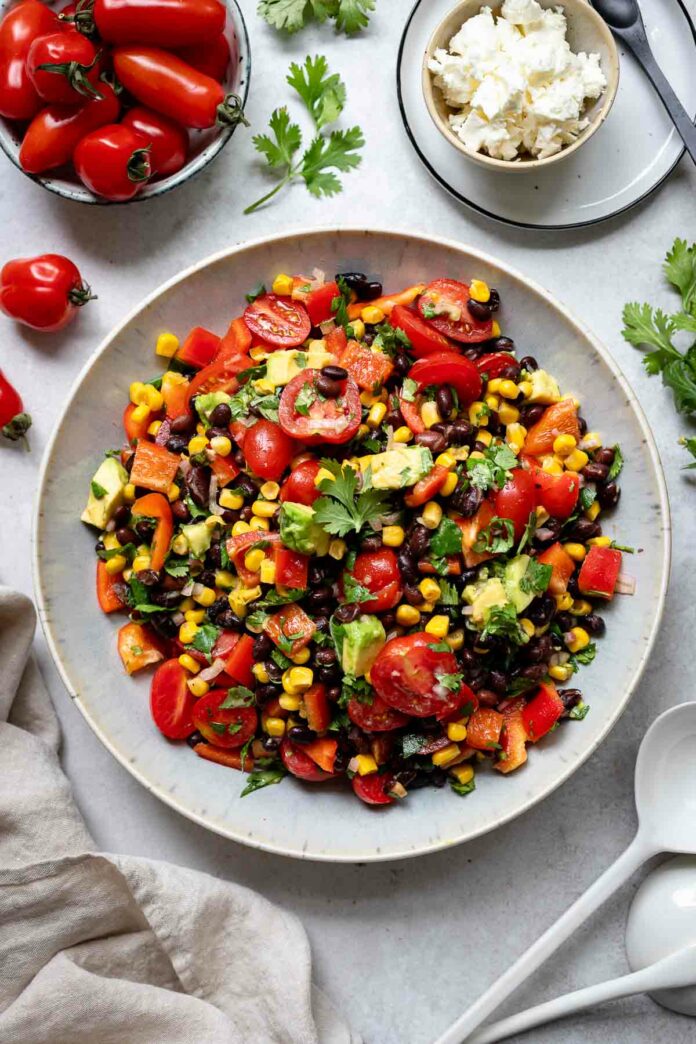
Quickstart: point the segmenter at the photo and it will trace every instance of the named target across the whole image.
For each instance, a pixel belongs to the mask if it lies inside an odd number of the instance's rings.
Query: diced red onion
[[[182,625],[185,621],[185,615],[182,611],[178,611],[172,615],[172,621],[177,627]]]
[[[629,595],[635,594],[636,588],[636,579],[628,574],[620,573],[617,579],[615,590],[615,593]]]
[[[319,324],[322,334],[325,335],[329,333],[336,328],[336,324],[334,319],[329,319]]]
[[[114,519],[110,519],[106,524],[105,531],[110,532],[114,532],[116,528],[116,523]]]
[[[189,458],[186,457],[182,457],[180,463],[179,468],[181,472],[184,479],[188,477],[192,467]]]
[[[543,527],[536,530],[536,537],[542,541],[547,541],[553,539],[555,535],[554,532],[547,528]]]
[[[189,597],[193,592],[195,586],[193,581],[191,580],[181,589],[181,593],[183,597]]]
[[[218,483],[217,475],[212,474],[209,489],[209,496],[208,509],[210,513],[220,517],[223,513],[224,509],[217,503]]]
[[[315,267],[312,272],[312,278],[309,283],[311,289],[317,289],[324,285],[325,281],[325,272]]]
[[[221,658],[216,658],[210,666],[200,671],[198,677],[203,681],[208,682],[214,679],[225,670],[225,660]]]

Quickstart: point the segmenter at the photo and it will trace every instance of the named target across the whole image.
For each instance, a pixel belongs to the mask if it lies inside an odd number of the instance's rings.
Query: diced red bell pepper
[[[245,586],[252,587],[259,583],[259,572],[249,570],[244,563],[245,554],[256,544],[262,542],[264,546],[276,544],[280,539],[279,533],[271,533],[257,530],[254,530],[228,538],[226,546],[227,552]]]
[[[405,503],[408,507],[413,508],[420,506],[428,501],[439,492],[445,483],[449,474],[448,469],[440,465],[435,464],[428,474],[422,479],[415,484],[411,492],[407,494],[404,498]]]
[[[200,370],[211,363],[219,350],[221,339],[218,335],[202,327],[194,327],[188,335],[176,354],[177,361],[186,365]]]
[[[397,293],[386,295],[369,301],[370,306],[380,309],[388,317],[397,305],[408,306],[425,291],[425,284],[416,284]],[[350,320],[359,318],[363,309],[367,304],[363,301],[357,301],[348,306],[348,315]]]
[[[548,588],[548,592],[553,595],[561,595],[566,592],[570,578],[574,571],[575,565],[573,560],[567,553],[560,543],[556,542],[544,551],[537,559],[539,563],[552,566],[552,573]]]
[[[361,389],[372,391],[381,387],[387,380],[393,371],[393,364],[390,358],[385,354],[357,341],[349,340],[345,348],[340,354],[340,365],[345,368]]]
[[[504,774],[512,772],[526,762],[527,758],[526,744],[528,739],[522,716],[522,711],[526,704],[525,699],[521,698],[511,702],[503,713],[504,722],[500,738],[500,742],[502,750],[500,759],[494,763],[494,768]]]
[[[212,470],[216,477],[219,488],[223,488],[235,479],[240,474],[240,469],[234,462],[231,456],[223,457],[216,454],[209,462]]]
[[[420,410],[417,401],[410,402],[404,399],[403,396],[399,396],[399,403],[400,411],[406,424],[415,435],[424,433],[426,429],[420,414]]]
[[[280,546],[276,546],[274,550],[275,576],[275,585],[280,590],[284,588],[294,590],[308,588],[308,578],[309,556],[303,555]]]
[[[133,504],[131,509],[132,515],[140,515],[156,519],[157,522],[151,545],[151,568],[158,571],[163,567],[170,545],[174,530],[172,513],[170,505],[166,497],[159,493],[151,493],[137,499]]]
[[[242,756],[240,752],[236,751],[223,750],[206,743],[200,742],[193,747],[195,753],[200,757],[215,763],[231,768],[248,772],[254,769],[254,760],[251,755],[246,754],[243,759],[244,764],[242,766]]]
[[[622,563],[622,552],[610,547],[591,546],[582,564],[578,578],[578,588],[582,594],[600,597],[610,601],[613,597]]]
[[[521,712],[522,723],[530,742],[536,742],[550,731],[563,714],[565,707],[553,684],[548,681],[540,685],[537,693],[525,706]]]
[[[97,566],[96,583],[98,603],[104,613],[109,613],[122,610],[124,605],[116,592],[115,587],[119,580],[119,576],[111,576],[106,569],[106,563],[98,559]]]
[[[333,773],[338,745],[336,739],[320,738],[310,743],[302,746],[303,751],[322,769],[327,772]]]
[[[226,333],[221,340],[216,358],[218,362],[232,356],[247,356],[252,343],[252,337],[251,332],[242,317],[236,317],[231,323]]]
[[[264,625],[264,631],[284,652],[292,657],[296,655],[309,644],[316,630],[314,622],[295,602],[284,607],[267,619]]]
[[[318,288],[310,291],[304,300],[304,303],[313,326],[318,326],[323,322],[332,318],[334,314],[331,307],[333,299],[340,296],[340,291],[336,282],[329,282]]]
[[[446,560],[447,566],[446,571],[446,575],[461,575],[462,569],[461,562],[458,556],[454,555],[447,555]],[[437,571],[431,563],[425,560],[418,560],[417,567],[419,572],[426,575],[434,575]]]
[[[331,721],[331,712],[325,686],[321,684],[317,684],[310,687],[305,693],[303,699],[309,728],[318,733],[324,733],[328,728]]]
[[[166,418],[175,418],[186,412],[189,383],[189,380],[182,375],[174,372],[168,372],[162,378],[161,391],[165,404]]]
[[[467,724],[467,732],[466,741],[467,745],[475,749],[490,752],[496,749],[500,741],[500,736],[504,721],[503,715],[495,710],[487,708],[479,708],[471,715]]]
[[[455,520],[462,533],[462,545],[465,564],[467,568],[471,568],[492,557],[490,552],[475,552],[473,548],[481,531],[489,525],[495,515],[494,509],[489,501],[484,500],[475,514],[468,518],[459,518]]]
[[[163,447],[141,439],[137,445],[130,477],[130,481],[136,486],[142,487],[166,495],[174,481],[180,464],[180,456],[170,452]]]
[[[252,667],[254,662],[253,655],[254,639],[248,634],[242,634],[225,661],[225,672],[239,684],[248,687],[253,683]]]
[[[211,653],[212,660],[221,659],[226,659],[238,642],[240,635],[234,632],[223,630],[214,644]]]
[[[524,452],[535,455],[551,453],[555,438],[560,434],[570,434],[579,442],[581,436],[577,416],[577,407],[573,399],[568,398],[547,407],[539,421],[530,428],[525,439]]]
[[[117,642],[118,646],[118,651],[126,671],[130,675],[164,659],[164,655],[159,642],[151,631],[139,623],[130,623],[125,625],[119,630]]]
[[[136,407],[134,403],[129,403],[126,407],[123,414],[123,425],[127,439],[130,445],[135,445],[139,440],[147,438],[147,430],[152,419],[149,414],[145,419],[138,421],[133,419],[132,415]]]

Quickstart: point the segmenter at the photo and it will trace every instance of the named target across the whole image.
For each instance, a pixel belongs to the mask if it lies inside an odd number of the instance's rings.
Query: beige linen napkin
[[[78,812],[58,760],[59,728],[49,696],[30,653],[35,624],[34,608],[27,598],[0,586],[0,988],[0,1042],[10,1044],[237,1044],[360,1044],[312,982],[309,945],[299,920],[245,888],[166,863],[93,852],[94,845]]]

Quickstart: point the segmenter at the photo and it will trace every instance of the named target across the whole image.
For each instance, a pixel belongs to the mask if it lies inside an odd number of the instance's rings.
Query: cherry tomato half
[[[93,131],[80,141],[74,153],[74,164],[76,172],[84,184],[95,194],[112,201],[121,202],[132,199],[141,189],[152,173],[147,139],[129,127],[121,124],[111,124]]]
[[[8,11],[0,23],[0,115],[13,120],[31,120],[41,108],[42,102],[30,78],[26,61],[29,50],[35,39],[58,29],[60,25],[54,12],[38,0],[23,0]]]
[[[294,446],[292,441],[281,427],[270,421],[262,419],[247,429],[245,437],[243,450],[248,465],[255,474],[265,479],[278,480],[289,465],[294,453]]]
[[[227,689],[214,689],[201,698],[196,700],[193,715],[194,724],[208,742],[215,746],[228,749],[235,749],[241,747],[254,736],[258,722],[258,714],[254,707],[235,707],[225,708],[221,706],[228,697]]]
[[[152,679],[150,697],[150,707],[153,720],[160,731],[168,738],[174,740],[185,739],[195,731],[193,713],[196,701],[187,687],[188,674],[176,659],[170,659],[161,664],[157,669]]]
[[[419,360],[413,366],[407,376],[418,384],[419,390],[432,385],[447,385],[456,391],[460,405],[465,405],[476,400],[480,396],[482,385],[481,377],[474,363],[455,351],[434,354]]]
[[[361,419],[361,407],[358,386],[350,376],[342,384],[342,392],[338,398],[321,398],[315,388],[319,370],[305,369],[288,383],[280,397],[279,422],[284,431],[290,436],[308,445],[323,443],[338,444],[348,442],[357,432]],[[298,399],[301,403],[301,412],[297,409]]]
[[[489,339],[492,335],[492,319],[482,322],[473,318],[468,310],[467,305],[470,298],[469,289],[466,284],[451,279],[441,279],[433,282],[426,288],[418,300],[418,308],[421,314],[438,332],[459,342],[468,343],[478,343]]]
[[[364,703],[356,699],[350,700],[347,706],[347,712],[350,720],[360,728],[369,732],[378,732],[387,731],[405,726],[408,722],[408,717],[387,704],[381,697],[375,694],[371,703]]]
[[[321,494],[315,484],[316,477],[320,469],[320,465],[317,459],[313,458],[304,461],[294,468],[287,480],[283,484],[279,498],[281,502],[288,501],[311,506]]]
[[[376,551],[362,552],[357,555],[351,574],[356,581],[376,596],[361,603],[361,608],[366,612],[382,612],[393,608],[401,598],[402,590],[401,576],[396,555],[391,549],[385,548]]]
[[[521,468],[516,468],[512,473],[511,477],[500,490],[496,491],[493,496],[493,509],[496,516],[512,521],[514,525],[514,536],[516,541],[520,540],[528,523],[530,515],[536,504],[536,493],[534,480],[529,472]]]
[[[0,272],[0,309],[12,318],[34,329],[51,332],[61,329],[73,319],[78,309],[93,298],[88,285],[84,283],[79,271],[72,261],[62,255],[46,254],[33,258],[14,259],[6,263]]]
[[[439,352],[455,350],[454,344],[430,325],[412,308],[398,305],[393,309],[388,322],[394,327],[402,330],[408,337],[412,346],[412,354],[417,358],[422,358]]]
[[[309,292],[305,299],[306,308],[313,326],[318,326],[323,322],[333,317],[332,303],[335,298],[340,297],[340,292],[338,286],[335,282],[330,282]]]
[[[503,377],[516,381],[520,378],[520,368],[519,363],[512,354],[505,352],[497,352],[480,356],[475,363],[479,373],[487,375],[488,380]]]
[[[370,805],[389,805],[394,803],[394,798],[388,793],[394,784],[394,776],[388,773],[384,774],[373,773],[366,776],[355,775],[352,780],[352,785],[354,792],[361,800]]]
[[[153,175],[168,176],[180,170],[186,163],[189,141],[185,130],[175,122],[160,114],[142,107],[135,107],[127,112],[122,123],[143,136],[151,147],[149,156]]]
[[[186,47],[215,39],[223,32],[226,17],[225,6],[217,0],[94,0],[93,16],[100,38],[110,44],[150,44],[167,49]]]
[[[274,294],[263,294],[247,306],[244,313],[244,320],[253,334],[275,347],[287,348],[299,345],[308,337],[312,325],[308,312],[302,304]]]
[[[98,84],[101,68],[97,47],[81,33],[64,29],[37,38],[32,43],[27,56],[27,71],[38,94],[47,102],[64,105],[75,105],[81,103],[84,98],[97,97],[101,94]]]
[[[103,97],[86,100],[78,109],[55,105],[48,105],[36,115],[25,132],[19,152],[19,161],[22,169],[31,174],[38,174],[71,162],[75,149],[82,138],[98,128],[117,121],[121,106],[120,100],[111,86],[103,81],[98,85]]]
[[[420,718],[434,715],[440,719],[448,716],[473,697],[471,690],[463,684],[454,691],[440,679],[458,674],[457,662],[453,652],[436,650],[437,642],[428,632],[419,632],[415,634],[391,639],[381,650],[372,666],[370,674],[373,687],[381,698],[393,708],[405,714]]]
[[[305,753],[301,746],[293,743],[285,738],[280,745],[280,753],[282,761],[286,769],[297,778],[310,782],[323,782],[335,778],[333,774],[322,770],[316,762]]]
[[[580,487],[577,475],[566,472],[560,476],[550,475],[537,466],[531,468],[537,503],[544,507],[552,517],[563,519],[567,518],[573,513],[579,497]]]

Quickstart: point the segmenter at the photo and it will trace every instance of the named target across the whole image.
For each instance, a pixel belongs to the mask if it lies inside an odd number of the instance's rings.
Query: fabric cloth
[[[58,759],[59,726],[45,686],[30,652],[35,625],[34,607],[27,598],[0,586],[0,962],[0,1040],[5,1044],[224,1044],[360,1044],[321,993],[311,986],[311,958],[307,939],[299,920],[245,888],[166,863],[97,852],[75,805]]]

